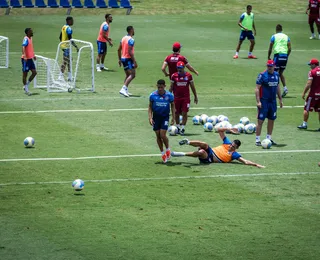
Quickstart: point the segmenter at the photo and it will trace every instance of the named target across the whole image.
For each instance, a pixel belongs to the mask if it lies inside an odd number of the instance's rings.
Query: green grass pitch
[[[310,113],[308,132],[296,129],[301,122],[304,102],[301,97],[309,69],[306,64],[312,57],[319,58],[319,40],[309,40],[309,32],[305,10],[308,1],[274,1],[273,6],[267,1],[252,1],[256,21],[257,33],[255,50],[256,60],[246,60],[249,43],[244,41],[238,60],[232,60],[239,35],[237,22],[247,3],[240,1],[164,1],[132,1],[135,7],[130,16],[124,16],[124,10],[73,10],[74,23],[74,38],[92,42],[96,50],[96,37],[105,12],[111,12],[114,18],[110,35],[116,46],[109,48],[105,64],[113,71],[95,73],[96,93],[60,93],[50,94],[45,91],[31,89],[36,95],[27,98],[22,92],[20,55],[24,27],[34,28],[34,44],[36,54],[54,58],[58,42],[59,31],[64,23],[65,10],[12,10],[9,16],[0,15],[0,34],[10,38],[10,69],[0,69],[0,130],[1,138],[0,161],[0,259],[10,260],[41,259],[261,259],[320,259],[319,224],[320,151],[318,114]],[[264,170],[235,163],[228,164],[200,165],[195,158],[174,158],[166,165],[162,165],[154,134],[148,123],[147,107],[149,94],[155,89],[156,80],[163,78],[161,67],[164,58],[171,53],[172,42],[179,41],[183,44],[182,53],[199,72],[199,76],[194,76],[199,99],[199,105],[191,104],[189,122],[186,128],[186,137],[206,141],[213,145],[220,143],[217,133],[205,133],[202,127],[192,125],[191,119],[195,114],[226,115],[235,124],[243,115],[255,122],[256,113],[254,92],[256,75],[265,69],[269,40],[279,22],[292,40],[292,51],[285,74],[290,94],[284,100],[285,108],[279,110],[272,138],[282,146],[266,150],[254,146],[255,136],[242,134],[236,137],[243,141],[239,152],[248,159],[267,166]],[[124,79],[123,69],[117,66],[117,46],[128,25],[135,26],[137,76],[129,89],[136,97],[127,99],[118,95]],[[188,151],[193,147],[179,147],[180,136],[169,136],[171,150]],[[76,194],[70,185],[77,177],[85,180],[85,190]],[[22,142],[26,136],[34,136],[36,144],[34,149],[25,149]],[[266,136],[266,123],[261,136]]]

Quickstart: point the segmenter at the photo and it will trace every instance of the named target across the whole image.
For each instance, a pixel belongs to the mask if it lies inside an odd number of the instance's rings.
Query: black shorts
[[[281,70],[285,70],[286,68],[287,63],[288,59],[288,55],[286,54],[275,54],[274,57],[275,69],[276,71]]]

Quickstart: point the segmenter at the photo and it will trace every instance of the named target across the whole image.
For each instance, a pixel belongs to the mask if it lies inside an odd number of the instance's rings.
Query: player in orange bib
[[[190,145],[195,147],[199,147],[197,151],[184,153],[185,152],[171,152],[171,156],[176,157],[186,156],[193,157],[197,157],[201,163],[229,163],[234,160],[237,160],[242,163],[246,165],[254,166],[260,168],[265,168],[265,166],[261,165],[245,159],[236,151],[240,147],[241,143],[240,140],[235,140],[231,142],[225,134],[225,131],[230,130],[234,133],[238,130],[235,128],[229,129],[231,128],[220,128],[218,132],[223,142],[221,145],[211,148],[207,143],[199,141],[189,141],[188,139],[184,139],[178,143],[181,145]]]
[[[25,92],[29,97],[33,94],[29,91],[28,87],[30,83],[34,78],[37,74],[36,68],[33,60],[36,60],[36,57],[34,53],[33,42],[32,43],[33,30],[30,28],[26,28],[25,31],[26,36],[24,37],[22,45],[22,58],[21,56],[22,68],[23,75],[22,79],[23,83],[23,88]],[[27,82],[27,76],[30,69],[32,73]]]

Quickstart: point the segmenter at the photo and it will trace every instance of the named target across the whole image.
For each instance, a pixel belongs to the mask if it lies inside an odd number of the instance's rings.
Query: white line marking
[[[76,110],[50,110],[32,111],[0,111],[0,114],[21,114],[38,113],[62,113],[79,112],[105,112],[108,110],[104,109],[80,109]]]
[[[93,180],[83,180],[86,182],[96,183],[109,182],[126,182],[145,181],[149,181],[170,180],[193,179],[197,179],[220,178],[224,178],[255,177],[278,176],[304,175],[320,174],[320,172],[291,172],[287,173],[267,173],[245,174],[221,174],[217,175],[183,176],[160,177],[148,178],[131,178],[115,179]],[[64,184],[70,184],[72,181],[53,181],[51,182],[28,182],[0,183],[0,186],[27,185],[33,185]]]
[[[114,155],[98,156],[78,157],[73,157],[47,158],[16,158],[0,159],[0,162],[8,162],[27,161],[50,161],[71,160],[82,160],[97,159],[101,159],[122,158],[143,157],[152,157],[159,156],[160,158],[160,154],[137,154],[133,155]],[[316,152],[320,152],[320,150],[269,150],[265,150],[259,153],[304,153]],[[240,152],[240,154],[255,154],[259,152],[256,151],[249,151],[245,152]]]

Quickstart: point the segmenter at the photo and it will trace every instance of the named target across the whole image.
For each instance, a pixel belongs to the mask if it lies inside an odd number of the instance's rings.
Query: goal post
[[[8,68],[9,66],[9,38],[4,36],[0,36],[0,68]]]

